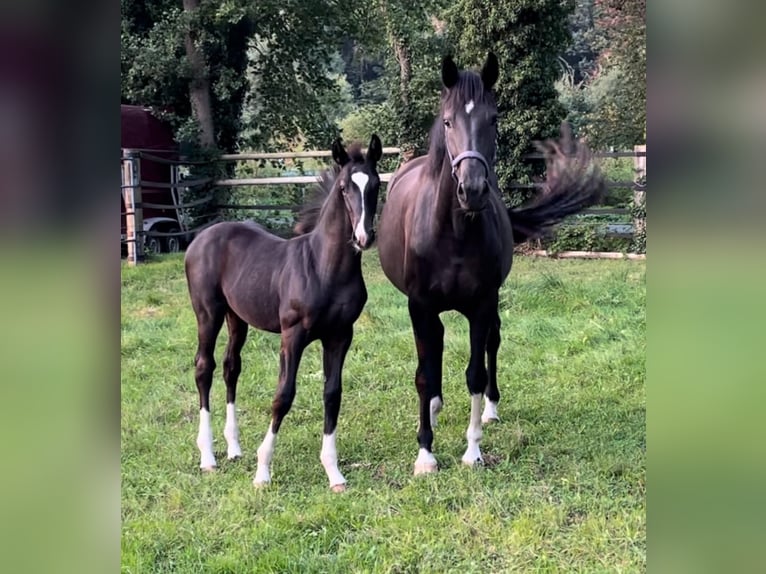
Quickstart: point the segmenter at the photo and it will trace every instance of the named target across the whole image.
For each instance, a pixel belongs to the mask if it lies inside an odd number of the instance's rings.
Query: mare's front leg
[[[484,410],[481,418],[483,423],[488,423],[492,421],[500,422],[497,407],[500,399],[500,395],[497,383],[497,355],[501,340],[500,335],[500,331],[501,323],[499,314],[495,313],[495,319],[490,328],[487,341],[487,359],[488,381],[484,398]]]
[[[470,357],[469,364],[466,370],[466,380],[468,389],[471,396],[471,407],[469,425],[466,433],[467,443],[467,449],[462,458],[463,463],[470,466],[483,461],[479,445],[482,438],[481,399],[487,387],[488,377],[487,369],[485,365],[485,355],[488,349],[488,339],[497,315],[497,295],[493,301],[487,301],[468,316],[470,332]]]
[[[331,337],[322,339],[323,351],[323,363],[325,379],[324,392],[324,406],[325,410],[324,429],[320,459],[328,477],[331,489],[335,492],[344,492],[346,480],[338,469],[336,443],[336,430],[342,395],[342,371],[346,355],[351,343],[353,335],[353,326],[346,329],[339,330]]]
[[[303,351],[307,344],[307,335],[305,330],[298,324],[282,332],[280,355],[280,370],[278,387],[272,405],[272,420],[263,441],[257,450],[258,463],[253,483],[257,486],[262,486],[270,482],[270,465],[273,454],[277,434],[283,419],[290,410],[296,391],[296,379],[298,368]]]
[[[418,365],[415,378],[415,383],[419,396],[419,426],[418,435],[419,451],[414,468],[415,475],[438,471],[438,464],[432,453],[433,432],[432,428],[436,422],[436,416],[441,408],[442,364],[444,328],[436,311],[411,299],[408,303],[418,358]]]

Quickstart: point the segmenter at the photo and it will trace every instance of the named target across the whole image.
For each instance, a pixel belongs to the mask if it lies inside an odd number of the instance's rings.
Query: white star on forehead
[[[470,114],[471,112],[474,108],[474,102],[475,101],[471,100],[465,105],[465,108],[466,114]]]
[[[356,172],[351,175],[351,179],[357,186],[362,194],[364,194],[366,186],[369,180],[369,176],[361,172]]]

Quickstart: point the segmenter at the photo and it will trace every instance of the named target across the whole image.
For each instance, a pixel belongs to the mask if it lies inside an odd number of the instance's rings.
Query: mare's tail
[[[592,161],[591,153],[582,142],[573,140],[570,126],[565,121],[561,129],[562,138],[558,141],[552,140],[536,144],[537,148],[545,154],[547,166],[547,177],[540,193],[528,203],[508,210],[513,230],[514,243],[518,244],[530,239],[540,237],[552,226],[562,221],[565,217],[579,212],[599,202],[603,196],[606,189],[604,178],[599,169]]]

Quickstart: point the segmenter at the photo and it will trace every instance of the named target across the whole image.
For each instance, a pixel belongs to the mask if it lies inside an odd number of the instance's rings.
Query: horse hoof
[[[500,419],[496,416],[491,416],[487,417],[482,417],[482,424],[499,423]]]
[[[269,481],[263,481],[255,480],[254,479],[253,484],[255,488],[260,489],[267,487],[270,483]]]
[[[471,458],[467,459],[461,459],[464,465],[470,467],[480,466],[484,464],[483,458],[479,457],[475,459]]]
[[[346,485],[344,484],[338,484],[331,486],[331,488],[332,492],[337,493],[341,493],[346,491]]]
[[[201,471],[204,473],[213,473],[216,471],[216,467],[214,466],[204,466],[206,467],[201,467]]]
[[[415,476],[434,473],[438,471],[438,465],[435,463],[423,463],[421,464],[416,464],[414,470],[414,474]]]

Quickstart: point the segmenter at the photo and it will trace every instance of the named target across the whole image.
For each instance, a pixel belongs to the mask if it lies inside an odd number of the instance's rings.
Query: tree
[[[594,143],[621,147],[639,144],[646,140],[646,27],[645,22],[646,0],[595,0],[598,11],[596,25],[603,35],[605,45],[601,55],[605,74],[612,77],[612,88],[600,102],[599,108],[594,111]]]
[[[478,0],[459,0],[448,12],[449,34],[456,48],[456,59],[460,65],[469,67],[481,65],[489,51],[495,52],[500,64],[500,76],[495,88],[499,112],[498,135],[497,173],[501,190],[509,196],[511,203],[517,203],[527,198],[529,193],[509,190],[514,182],[526,183],[545,169],[543,163],[524,161],[524,155],[533,150],[532,141],[556,136],[566,111],[559,101],[554,84],[561,74],[560,56],[566,49],[570,40],[568,18],[574,8],[574,0],[498,0],[488,3]]]

